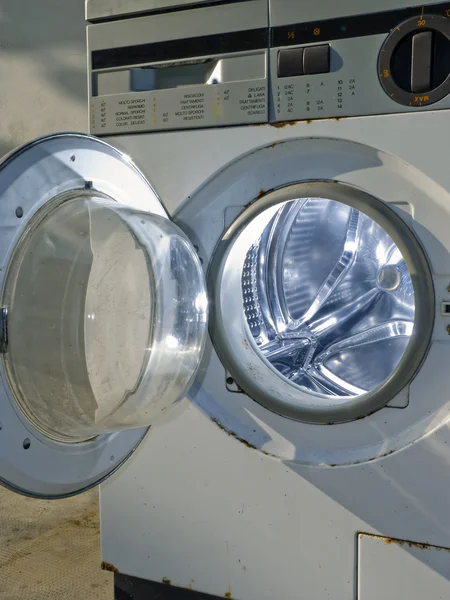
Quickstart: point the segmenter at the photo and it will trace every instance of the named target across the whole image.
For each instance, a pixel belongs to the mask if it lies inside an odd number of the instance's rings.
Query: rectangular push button
[[[303,48],[294,48],[296,49],[281,50],[278,54],[278,77],[290,77],[303,75]]]
[[[311,74],[328,73],[330,70],[330,47],[327,43],[323,45],[318,45],[305,48],[303,58],[303,70],[304,74]]]

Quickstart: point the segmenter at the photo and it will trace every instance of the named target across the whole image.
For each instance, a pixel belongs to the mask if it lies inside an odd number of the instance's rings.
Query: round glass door
[[[102,433],[149,425],[165,410],[182,397],[198,367],[204,343],[207,318],[207,305],[201,266],[187,238],[169,219],[122,205],[90,190],[69,192],[54,199],[38,212],[15,247],[6,279],[2,304],[7,310],[8,343],[4,361],[8,381],[18,406],[32,424],[48,437],[62,441],[81,441]]]
[[[222,261],[216,295],[219,309],[214,316],[220,330],[214,332],[216,344],[236,382],[255,399],[281,414],[302,420],[321,422],[331,422],[356,418],[386,404],[413,376],[425,353],[432,325],[432,286],[428,266],[416,239],[396,214],[380,202],[360,192],[335,184],[322,184],[324,195],[318,195],[321,185],[298,185],[299,196],[279,202],[290,195],[288,191],[276,192],[266,199],[265,207],[243,217],[225,237],[229,242]],[[233,324],[230,308],[226,308],[232,294],[240,296],[232,307],[242,315],[240,323]],[[240,356],[240,347],[247,348],[246,357]],[[247,364],[247,373],[240,367]]]
[[[60,133],[34,140],[9,155],[0,166],[0,483],[27,495],[49,498],[67,497],[96,485],[121,466],[140,444],[146,433],[184,397],[200,365],[207,334],[208,307],[205,278],[197,253],[189,239],[169,218],[156,192],[128,155],[101,140],[84,134]]]

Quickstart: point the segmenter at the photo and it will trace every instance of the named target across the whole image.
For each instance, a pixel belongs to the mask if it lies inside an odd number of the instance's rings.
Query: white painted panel
[[[365,534],[359,534],[358,539],[358,600],[388,600],[409,599],[443,600],[450,598],[450,550],[425,544],[408,542]]]

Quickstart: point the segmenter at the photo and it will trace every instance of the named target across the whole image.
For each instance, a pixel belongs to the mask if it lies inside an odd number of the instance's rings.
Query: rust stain
[[[219,428],[230,436],[234,438],[242,443],[249,448],[257,450],[259,449],[257,447],[246,440],[242,438],[235,433],[225,428],[216,418],[212,417],[211,416],[211,421],[213,421]]]
[[[278,458],[277,456],[267,451],[261,449],[260,452],[261,452],[265,455],[272,458]]]
[[[274,149],[276,146],[285,144],[287,140],[278,140],[274,142],[265,146],[265,149]]]
[[[378,456],[370,458],[366,460],[356,461],[351,464],[360,464],[372,462],[376,460],[382,459],[387,457],[395,452],[395,449],[392,449]]]
[[[270,126],[278,129],[283,128],[287,126],[291,126],[296,124],[296,121],[282,121],[284,122],[270,123],[269,124]]]
[[[379,457],[379,458],[383,458],[388,456],[394,453],[395,452],[394,448],[393,450],[391,450],[387,452],[386,452]],[[373,458],[372,460],[374,460]]]
[[[162,581],[163,584],[168,585],[172,585],[171,580],[165,577],[163,577],[161,581]]]
[[[186,587],[185,585],[185,589],[190,590],[192,591],[193,589],[193,583],[195,583],[195,580],[193,579],[191,579],[189,584]]]
[[[119,573],[119,571],[113,564],[108,562],[102,561],[101,565],[101,569],[107,571],[115,573]]]
[[[243,438],[239,436],[234,432],[229,430],[222,425],[215,417],[210,417],[210,420],[215,423],[218,427],[228,435],[233,438],[240,442],[248,448],[259,451],[269,457],[274,458],[279,458],[274,455],[266,451],[259,448],[255,445],[249,442]]]
[[[401,540],[393,538],[386,537],[385,536],[384,541],[386,545],[396,544],[402,547],[406,545],[410,548],[418,548],[424,550],[428,550],[431,546],[428,544],[403,540]]]
[[[230,587],[229,585],[228,590],[225,594],[224,597],[228,599],[232,599],[232,596]]]
[[[362,533],[363,536],[377,540],[381,540],[387,545],[395,544],[401,547],[407,546],[409,548],[415,548],[423,550],[428,550],[433,549],[446,551],[450,553],[450,549],[448,548],[437,546],[427,543],[416,542],[409,540],[402,540],[400,539],[366,533]]]
[[[377,408],[368,413],[365,414],[357,417],[352,420],[356,421],[361,420],[366,418],[374,414],[380,410],[381,409]],[[329,422],[326,422],[325,425],[327,426],[338,425],[341,423],[338,421],[335,422],[333,421]],[[341,120],[343,118],[342,116]]]
[[[350,463],[348,463],[334,464],[334,463],[326,465],[326,464],[323,466],[334,467],[354,465],[358,465],[368,463],[385,458],[392,454],[397,450],[393,449],[392,449],[378,456],[362,460],[357,460]],[[366,535],[370,535],[368,534],[363,534]]]
[[[286,121],[274,123],[269,123],[270,126],[276,128],[283,128],[287,126],[290,126],[302,123],[310,124],[314,121],[340,121],[345,120],[348,116],[340,116],[338,117],[334,117],[311,119],[302,119],[291,121]]]
[[[248,208],[254,203],[269,193],[268,191],[261,188],[259,191],[257,196],[253,199],[245,204],[244,207],[245,209]]]

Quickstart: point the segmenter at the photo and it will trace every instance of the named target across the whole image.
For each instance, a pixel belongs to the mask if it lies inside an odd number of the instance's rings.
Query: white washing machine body
[[[446,597],[450,589],[450,528],[448,517],[450,446],[450,173],[448,163],[450,7],[444,3],[410,8],[402,1],[372,9],[350,1],[337,8],[326,3],[253,0],[224,3],[117,3],[87,2],[91,132],[104,140],[67,133],[37,141],[7,158],[0,171],[3,216],[0,332],[2,413],[0,439],[1,481],[20,492],[43,497],[62,497],[101,484],[101,535],[103,567],[114,571],[118,598],[203,598],[209,596],[254,600],[311,598]],[[30,277],[30,301],[23,292]]]
[[[381,409],[364,418],[334,425],[299,422],[261,405],[261,396],[244,394],[232,380],[242,375],[233,363],[224,367],[210,338],[197,380],[176,417],[153,427],[124,469],[101,486],[103,560],[132,576],[199,590],[218,596],[255,599],[313,597],[355,598],[357,588],[369,598],[383,590],[413,595],[418,572],[431,598],[447,576],[447,552],[435,554],[440,566],[423,566],[434,556],[430,545],[447,548],[450,542],[446,514],[449,489],[447,484],[448,404],[447,354],[450,350],[447,319],[440,309],[449,296],[448,239],[446,225],[450,196],[445,153],[438,156],[429,151],[449,117],[447,111],[412,114],[297,123],[280,129],[271,126],[154,134],[151,147],[146,136],[127,136],[110,140],[141,160],[145,173],[155,172],[154,185],[169,211],[199,249],[206,274],[225,234],[238,216],[264,203],[266,191],[310,180],[332,182],[331,187],[345,184],[381,199],[406,222],[423,245],[432,273],[435,301],[430,315],[433,329],[426,356],[415,377]],[[214,300],[227,315],[230,329],[238,325],[242,334],[236,353],[245,368],[257,368],[257,356],[236,314],[233,294],[215,290]],[[213,326],[210,333],[220,353],[221,340]],[[174,166],[174,147],[180,152],[180,170]],[[260,366],[257,376],[264,379],[266,366]]]
[[[447,484],[448,402],[446,364],[450,340],[442,310],[450,281],[448,221],[450,181],[446,164],[446,131],[448,97],[440,101],[442,110],[396,104],[381,87],[377,71],[378,52],[388,36],[386,31],[372,36],[331,41],[331,74],[277,78],[279,48],[269,50],[269,124],[194,129],[135,135],[108,136],[107,140],[132,156],[152,182],[165,207],[198,248],[208,280],[211,306],[210,338],[197,380],[177,417],[155,426],[122,471],[101,486],[103,560],[134,577],[241,600],[321,598],[415,597],[419,592],[437,598],[448,585],[449,555],[430,546],[449,547],[446,507],[449,490]],[[425,311],[432,330],[427,351],[415,377],[400,389],[383,408],[364,418],[334,425],[306,423],[279,413],[284,410],[263,397],[287,392],[275,390],[274,373],[261,363],[249,336],[238,281],[242,273],[242,255],[228,255],[251,219],[273,203],[295,197],[303,191],[290,187],[302,182],[327,182],[335,199],[344,186],[367,193],[391,208],[411,229],[424,250],[433,277],[434,299]],[[344,17],[367,13],[369,8],[348,4],[337,9],[324,3],[273,2],[270,10],[271,44],[284,35],[298,49],[304,39],[315,41],[315,30],[347,25]],[[344,114],[358,117],[339,119],[339,92],[344,87]],[[414,16],[428,12],[421,7],[411,11]],[[305,93],[313,87],[311,105]],[[96,43],[95,24],[90,38]]]

